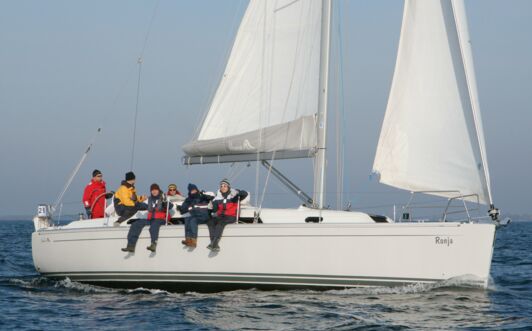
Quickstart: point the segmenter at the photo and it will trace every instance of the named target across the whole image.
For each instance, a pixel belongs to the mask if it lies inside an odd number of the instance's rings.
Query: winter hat
[[[125,179],[126,181],[133,180],[136,178],[134,173],[131,170],[129,173],[128,171],[125,175]]]
[[[168,186],[168,190],[174,189],[177,190],[177,188],[176,184],[169,184]]]
[[[92,177],[95,177],[102,174],[100,170],[95,169],[92,173]]]
[[[195,190],[199,191],[198,187],[194,184],[190,183],[188,185],[188,191],[189,193],[194,190]]]
[[[158,184],[154,183],[152,185],[151,183],[150,190],[150,191],[155,190],[159,190],[160,192],[160,188]]]
[[[223,184],[225,184],[229,187],[231,186],[228,180],[229,179],[223,179],[222,181],[221,179],[220,186]]]

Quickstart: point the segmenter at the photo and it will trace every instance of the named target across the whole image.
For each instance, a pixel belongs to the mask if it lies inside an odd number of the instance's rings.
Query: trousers
[[[207,223],[209,231],[211,243],[212,242],[216,241],[215,240],[219,241],[221,239],[224,229],[227,224],[231,224],[236,222],[236,219],[234,218],[219,217],[215,217],[210,219]]]
[[[185,237],[188,238],[192,238],[196,239],[198,236],[198,225],[207,223],[208,218],[207,220],[205,217],[192,216],[190,216],[185,218]]]
[[[160,227],[167,222],[163,220],[159,219],[154,219],[149,221],[145,219],[138,219],[131,224],[128,234],[127,238],[128,242],[127,246],[135,246],[138,240],[144,226],[149,225],[149,231],[152,243],[154,243],[158,240]]]

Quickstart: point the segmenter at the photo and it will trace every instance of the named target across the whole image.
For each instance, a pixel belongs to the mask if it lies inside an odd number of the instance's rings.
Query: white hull
[[[184,248],[180,242],[184,233],[183,225],[162,226],[156,254],[145,250],[151,241],[146,227],[142,233],[134,254],[124,253],[119,249],[126,246],[127,226],[116,228],[106,226],[50,229],[37,230],[32,237],[33,257],[36,268],[41,274],[51,277],[68,277],[73,280],[113,286],[153,286],[186,290],[197,290],[204,288],[275,287],[324,287],[385,286],[424,282],[436,282],[460,276],[472,276],[480,286],[487,286],[491,263],[495,226],[490,224],[428,223],[387,223],[359,224],[311,223],[307,224],[236,224],[227,226],[220,244],[222,250],[216,254],[206,249],[209,240],[207,226],[200,226],[197,249]]]

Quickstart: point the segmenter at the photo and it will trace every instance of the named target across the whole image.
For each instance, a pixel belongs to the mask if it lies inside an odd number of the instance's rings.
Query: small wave
[[[54,285],[55,288],[62,288],[76,291],[84,293],[116,293],[117,290],[110,288],[87,284],[74,281],[67,277],[67,278],[60,280],[56,281]]]
[[[339,290],[330,290],[325,292],[330,294],[343,295],[349,294],[368,295],[397,294],[412,294],[429,292],[441,289],[448,289],[452,288],[461,289],[484,289],[479,278],[472,275],[465,275],[463,276],[455,277],[444,281],[433,283],[416,283],[393,287],[364,287],[350,288]]]
[[[164,290],[158,289],[152,289],[140,287],[139,288],[131,289],[126,289],[125,292],[127,294],[143,294],[162,295],[169,295],[173,294],[169,292]]]

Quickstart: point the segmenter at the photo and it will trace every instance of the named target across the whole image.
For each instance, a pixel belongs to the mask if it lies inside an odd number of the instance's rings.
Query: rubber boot
[[[188,246],[192,248],[196,248],[197,246],[197,239],[195,238],[190,238],[189,244]]]
[[[135,251],[135,246],[129,246],[129,245],[125,248],[120,249],[124,252],[129,252],[134,253]]]
[[[148,250],[152,252],[156,252],[157,243],[151,243],[151,245],[147,247],[147,251]]]

